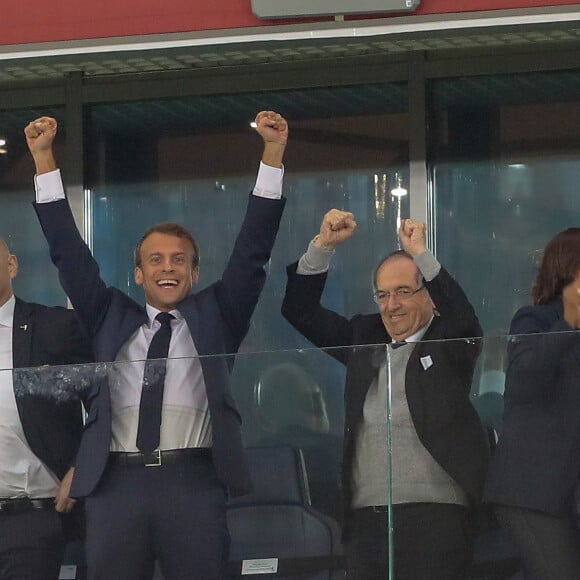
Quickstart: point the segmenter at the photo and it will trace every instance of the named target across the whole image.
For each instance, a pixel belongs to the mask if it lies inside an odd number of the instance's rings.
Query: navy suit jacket
[[[16,297],[13,322],[13,385],[18,412],[27,442],[33,453],[61,480],[74,461],[82,435],[82,411],[80,394],[64,375],[64,384],[59,384],[63,379],[62,373],[54,372],[53,366],[89,362],[92,358],[89,340],[82,332],[73,311],[58,307],[49,307],[24,301]]]
[[[485,500],[496,504],[533,509],[560,516],[570,512],[574,489],[580,477],[580,332],[572,332],[563,317],[563,306],[560,299],[548,305],[528,306],[519,310],[513,318],[510,330],[512,337],[508,345],[508,365],[506,376],[505,402],[503,425],[485,489]]]
[[[236,352],[249,327],[249,322],[266,278],[264,266],[269,260],[286,200],[273,200],[251,195],[247,212],[231,256],[221,279],[198,293],[189,296],[176,306],[187,323],[198,352],[206,386],[213,433],[212,456],[217,475],[233,496],[249,492],[250,480],[243,454],[240,425],[241,419],[229,388],[229,376],[233,363],[233,356],[203,357],[218,354],[230,355]],[[148,320],[145,308],[115,288],[107,287],[100,277],[98,266],[78,232],[67,200],[34,205],[49,246],[52,260],[59,270],[61,282],[81,321],[93,340],[95,356],[98,361],[114,361],[120,348],[135,331]],[[89,411],[77,460],[71,495],[81,497],[91,494],[101,477],[106,466],[111,440],[111,412],[110,395],[106,376],[97,377],[89,401]]]
[[[480,336],[482,331],[472,306],[455,280],[442,268],[437,276],[425,284],[439,312],[430,325],[422,341],[415,346],[407,365],[405,379],[405,390],[409,408],[419,439],[434,458],[473,500],[478,500],[481,495],[486,472],[489,452],[485,435],[478,417],[469,400],[469,394],[475,365],[481,345],[479,340],[447,341],[442,339]],[[348,535],[349,512],[352,498],[351,479],[356,436],[363,417],[363,406],[369,388],[377,374],[386,354],[384,344],[392,342],[379,314],[357,315],[348,319],[322,307],[320,302],[327,274],[311,275],[296,274],[297,263],[288,268],[288,282],[282,312],[291,324],[317,347],[349,347],[329,349],[328,353],[346,365],[344,455],[342,470],[342,481],[345,504],[345,535]],[[432,365],[427,369],[423,368],[420,358],[431,356]]]

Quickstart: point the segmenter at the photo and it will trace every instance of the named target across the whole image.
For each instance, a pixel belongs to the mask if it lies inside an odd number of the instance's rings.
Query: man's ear
[[[10,278],[10,279],[14,279],[17,275],[19,270],[19,266],[17,256],[12,254],[8,256],[8,270]]]
[[[136,266],[134,272],[134,276],[135,282],[138,286],[143,284],[143,273],[140,267]]]
[[[198,283],[200,271],[200,267],[199,265],[192,269],[192,284],[194,285]]]

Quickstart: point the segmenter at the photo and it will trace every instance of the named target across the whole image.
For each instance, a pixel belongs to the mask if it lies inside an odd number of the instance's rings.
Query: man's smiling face
[[[135,282],[143,287],[147,303],[162,311],[171,311],[180,302],[191,293],[192,287],[198,281],[199,273],[199,267],[193,267],[194,259],[194,249],[189,239],[169,234],[154,232],[144,239],[140,248],[140,266],[135,267]]]
[[[422,277],[413,260],[403,256],[394,256],[386,261],[377,272],[376,281],[376,289],[381,292],[390,293],[389,298],[383,303],[379,304],[380,313],[385,328],[394,341],[402,341],[413,335],[429,322],[433,314],[434,306],[428,292],[425,287],[406,298],[397,297],[397,290],[405,289],[413,292],[422,287]]]

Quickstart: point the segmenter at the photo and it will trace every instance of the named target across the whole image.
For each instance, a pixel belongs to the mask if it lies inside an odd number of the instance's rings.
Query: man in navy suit
[[[281,199],[282,163],[288,132],[286,120],[272,111],[263,111],[256,118],[257,130],[265,142],[262,162],[241,230],[221,279],[198,293],[191,293],[199,274],[199,248],[187,230],[176,224],[159,224],[146,231],[136,248],[135,281],[145,289],[146,308],[116,289],[104,285],[98,267],[76,228],[51,149],[58,127],[54,119],[42,116],[24,129],[35,164],[37,201],[35,207],[64,288],[92,339],[98,361],[116,361],[105,379],[101,377],[90,396],[90,407],[78,456],[71,495],[86,498],[89,578],[127,580],[141,578],[153,554],[167,580],[189,579],[210,580],[222,578],[229,540],[226,524],[226,490],[235,495],[249,491],[249,477],[243,455],[239,415],[228,386],[234,355],[247,331],[252,314],[265,281],[264,266],[270,258],[285,201]],[[145,360],[157,331],[166,333],[169,326],[170,343],[162,398],[161,423],[153,450],[145,442],[144,416],[151,405],[143,403],[150,390],[149,373]]]
[[[82,334],[73,312],[66,309],[25,302],[13,294],[12,281],[17,275],[19,266],[16,255],[11,253],[4,239],[0,237],[0,477],[0,577],[4,580],[54,580],[58,578],[65,545],[65,525],[71,523],[69,516],[60,515],[73,510],[74,502],[68,495],[73,472],[74,459],[82,434],[82,411],[79,397],[73,392],[53,393],[61,385],[55,384],[47,366],[90,361],[89,341]]]

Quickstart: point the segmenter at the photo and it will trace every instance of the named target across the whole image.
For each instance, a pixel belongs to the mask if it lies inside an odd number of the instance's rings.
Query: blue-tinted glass
[[[90,181],[94,252],[106,281],[142,301],[142,291],[133,280],[133,247],[146,228],[160,221],[176,221],[188,227],[199,242],[201,258],[200,288],[220,278],[242,221],[249,194],[254,185],[262,150],[261,139],[248,125],[260,109],[275,109],[289,118],[290,137],[285,159],[284,194],[288,201],[270,263],[267,267],[267,280],[241,352],[303,347],[309,344],[282,317],[280,311],[286,283],[286,266],[299,259],[318,230],[324,213],[334,207],[353,212],[359,227],[354,237],[337,250],[325,290],[324,304],[349,317],[356,313],[377,311],[372,298],[371,272],[379,259],[396,247],[397,204],[390,192],[396,185],[396,172],[408,183],[408,137],[405,86],[381,85],[367,87],[317,90],[97,107],[91,109]],[[271,443],[276,437],[300,447],[304,443],[291,425],[294,403],[272,388],[272,381],[308,377],[306,384],[324,404],[326,438],[319,436],[312,452],[326,454],[322,440],[332,440],[339,454],[343,427],[344,367],[325,354],[303,357],[296,353],[274,353],[260,357],[238,357],[232,388],[243,416],[243,439],[248,446]],[[269,403],[287,411],[274,431],[264,420],[256,398],[258,388],[267,390]],[[408,216],[408,199],[402,199],[401,216]],[[337,469],[339,456],[332,456],[333,469]],[[338,490],[329,484],[329,497]],[[288,427],[282,435],[277,429]]]
[[[47,245],[31,204],[34,199],[34,165],[30,156],[23,133],[24,125],[43,114],[58,117],[63,117],[63,109],[43,110],[22,110],[6,112],[0,112],[0,138],[6,141],[0,150],[0,169],[0,234],[6,239],[12,253],[16,254],[19,260],[19,273],[13,284],[15,293],[23,299],[50,305],[66,305],[66,297],[60,286],[56,270],[50,261]],[[61,130],[56,151],[57,157],[61,159],[66,136]]]
[[[337,251],[324,299],[327,305],[349,316],[357,312],[377,311],[372,299],[371,273],[378,260],[396,247],[397,204],[390,192],[397,184],[396,173],[408,184],[406,94],[405,86],[382,85],[220,97],[96,107],[91,109],[92,131],[90,156],[94,252],[106,281],[142,301],[141,289],[134,284],[132,256],[134,245],[146,228],[159,221],[176,221],[191,229],[201,248],[200,288],[220,277],[243,217],[249,193],[253,187],[261,154],[261,140],[248,125],[260,109],[276,108],[290,120],[290,138],[285,160],[284,194],[289,199],[268,271],[268,279],[243,349],[286,348],[306,344],[281,317],[280,310],[286,281],[285,266],[298,259],[318,230],[324,213],[334,207],[353,212],[359,226],[355,237]],[[401,216],[408,216],[408,196],[401,201]]]
[[[577,185],[580,178],[578,154],[580,91],[580,75],[576,72],[561,72],[445,80],[433,82],[434,116],[432,139],[434,199],[438,257],[461,282],[475,306],[486,331],[496,334],[506,333],[513,313],[522,305],[531,303],[531,288],[543,247],[557,232],[580,223],[580,196]]]

